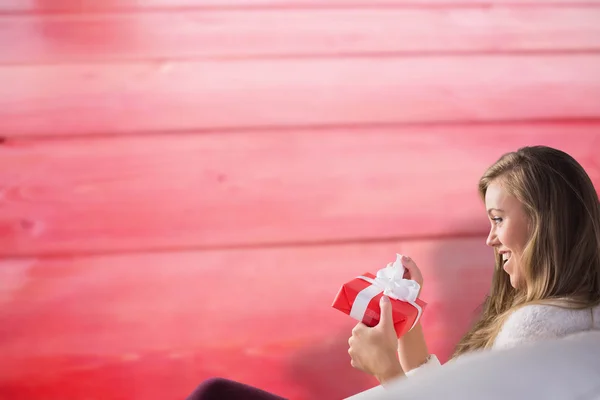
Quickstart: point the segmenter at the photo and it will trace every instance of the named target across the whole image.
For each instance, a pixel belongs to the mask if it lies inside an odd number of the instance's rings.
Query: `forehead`
[[[518,200],[513,196],[509,194],[506,190],[499,182],[493,182],[488,186],[485,197],[486,208],[489,209],[493,208],[506,210],[508,208],[517,204]]]

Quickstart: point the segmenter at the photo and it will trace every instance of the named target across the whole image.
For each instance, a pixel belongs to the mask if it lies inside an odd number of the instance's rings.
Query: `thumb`
[[[382,329],[389,329],[390,325],[393,329],[394,324],[393,317],[391,301],[387,296],[383,295],[380,300],[380,320],[379,325],[381,325]]]

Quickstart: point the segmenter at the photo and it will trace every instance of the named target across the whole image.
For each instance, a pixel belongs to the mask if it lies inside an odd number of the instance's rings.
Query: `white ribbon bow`
[[[420,290],[420,286],[416,281],[403,278],[405,269],[401,261],[402,255],[398,254],[395,262],[382,269],[378,270],[375,279],[363,276],[357,278],[368,281],[371,285],[359,292],[353,304],[349,315],[356,320],[362,321],[365,313],[370,302],[374,297],[381,293],[391,298],[409,303],[417,309],[418,313],[417,317],[410,330],[412,330],[420,318],[422,313],[422,309],[416,302]]]
[[[402,255],[397,254],[397,258],[394,263],[384,268],[377,271],[376,278],[371,283],[379,287],[383,288],[384,295],[396,299],[408,302],[412,302],[416,301],[420,290],[420,286],[416,281],[403,278],[405,269],[401,262]],[[369,281],[373,279],[368,278],[364,280]],[[361,277],[363,280],[365,277]]]

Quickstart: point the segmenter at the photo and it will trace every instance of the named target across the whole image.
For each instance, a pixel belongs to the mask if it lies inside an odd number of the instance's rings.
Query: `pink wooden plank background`
[[[279,10],[237,11],[175,11],[171,13],[97,14],[42,16],[38,15],[0,16],[0,63],[56,63],[117,60],[192,58],[224,58],[367,55],[458,53],[486,52],[491,53],[540,51],[587,51],[600,49],[600,9],[585,7],[573,8],[515,8],[429,9],[408,8],[390,9]]]
[[[91,12],[129,12],[143,10],[156,10],[210,8],[235,8],[250,9],[279,8],[294,9],[307,7],[312,9],[329,8],[355,8],[422,7],[437,7],[441,6],[449,8],[479,7],[503,5],[513,7],[568,6],[595,6],[599,4],[599,0],[525,0],[521,1],[513,0],[373,0],[332,0],[325,2],[318,0],[105,0],[101,2],[73,0],[3,0],[0,4],[0,10],[14,12],[18,11],[38,13],[53,12],[68,13]]]
[[[600,5],[599,1],[421,0],[358,1],[272,0],[119,0],[95,1],[5,0],[0,2],[0,315],[0,399],[181,399],[204,378],[217,375],[241,380],[295,399],[338,399],[374,385],[373,379],[350,368],[346,345],[354,320],[330,307],[339,285],[357,274],[384,266],[399,251],[413,256],[427,275],[423,298],[430,304],[423,320],[430,348],[444,361],[469,324],[487,289],[493,261],[484,241],[487,224],[476,190],[478,176],[504,152],[529,144],[545,144],[567,150],[585,166],[596,186],[600,188]]]
[[[424,57],[304,59],[185,62],[175,61],[117,64],[92,64],[33,66],[8,66],[0,69],[0,81],[9,83],[0,87],[0,135],[73,135],[90,133],[209,129],[278,126],[483,121],[565,118],[594,118],[600,116],[600,54],[563,55],[546,56],[532,55],[518,56]]]
[[[6,260],[1,265],[0,317],[3,327],[2,355],[0,393],[12,399],[24,393],[31,398],[59,399],[72,398],[116,398],[182,398],[202,379],[217,373],[269,388],[291,398],[313,398],[321,393],[327,398],[340,398],[373,384],[372,380],[352,370],[347,360],[346,343],[353,324],[349,317],[331,308],[331,303],[342,282],[366,271],[385,265],[396,250],[409,253],[419,260],[427,279],[423,295],[429,303],[424,323],[432,349],[445,359],[451,347],[468,324],[485,291],[491,268],[481,268],[489,263],[491,253],[481,238],[460,240],[382,243],[294,248],[141,254],[110,256]],[[341,378],[332,380],[332,373]]]
[[[479,125],[362,129],[304,130],[202,134],[110,137],[52,141],[10,140],[0,148],[0,179],[5,206],[0,209],[0,230],[5,236],[0,254],[15,255],[136,250],[329,242],[484,234],[489,225],[476,190],[477,180],[486,167],[500,154],[530,143],[559,146],[577,157],[588,170],[595,183],[600,185],[600,123]],[[28,166],[16,174],[12,166]],[[466,219],[473,219],[470,225],[459,224]]]

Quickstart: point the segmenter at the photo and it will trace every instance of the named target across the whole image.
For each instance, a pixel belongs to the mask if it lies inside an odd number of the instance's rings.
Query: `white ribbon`
[[[412,330],[421,317],[422,309],[416,302],[420,290],[420,286],[416,281],[403,278],[405,269],[401,262],[402,255],[398,254],[395,262],[378,271],[375,279],[363,276],[356,277],[370,283],[371,285],[359,292],[353,304],[350,312],[350,316],[358,321],[362,320],[370,302],[374,297],[381,293],[391,298],[409,303],[417,309],[418,315],[410,330]]]

